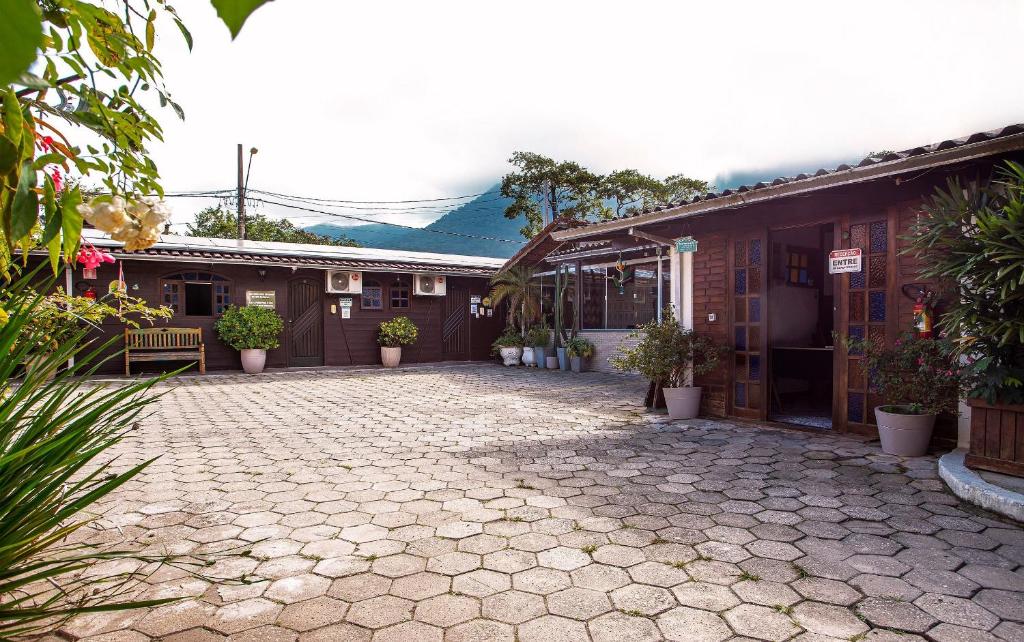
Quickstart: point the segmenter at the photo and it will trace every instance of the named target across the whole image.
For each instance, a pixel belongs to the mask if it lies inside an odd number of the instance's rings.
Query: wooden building
[[[480,306],[489,291],[489,279],[503,263],[503,259],[389,250],[186,237],[165,235],[158,244],[141,252],[123,252],[120,244],[89,228],[83,234],[84,241],[113,254],[118,263],[101,265],[94,278],[86,278],[81,267],[67,273],[67,284],[76,295],[93,288],[103,293],[122,270],[127,292],[152,304],[172,306],[175,317],[162,325],[203,329],[208,369],[239,369],[239,354],[219,341],[213,324],[227,304],[272,306],[286,322],[280,348],[268,351],[267,367],[301,367],[380,364],[377,336],[378,323],[400,315],[409,317],[419,328],[419,341],[403,350],[403,363],[480,360],[490,359],[490,345],[504,327],[504,314]],[[102,329],[105,335],[121,333],[120,323],[110,323]],[[110,363],[109,372],[121,371],[122,362]],[[164,370],[169,364],[157,363],[152,368]]]
[[[882,401],[870,390],[860,355],[851,354],[832,336],[863,336],[891,342],[901,331],[912,330],[914,295],[920,288],[936,289],[936,284],[921,281],[915,259],[903,252],[905,238],[926,197],[952,177],[967,181],[988,178],[1005,159],[1024,160],[1024,126],[1016,125],[868,159],[858,163],[706,195],[615,220],[572,226],[555,223],[508,262],[537,266],[542,272],[567,263],[575,276],[572,295],[575,329],[591,337],[611,336],[611,340],[598,342],[598,363],[605,363],[625,330],[655,316],[659,298],[672,304],[682,324],[733,348],[726,365],[702,380],[704,411],[711,415],[782,422],[867,435],[877,434],[872,409]],[[829,273],[829,252],[851,249],[860,256],[853,272]],[[938,437],[953,441],[957,427],[950,425],[938,429]],[[626,277],[611,265],[620,260],[628,266]]]

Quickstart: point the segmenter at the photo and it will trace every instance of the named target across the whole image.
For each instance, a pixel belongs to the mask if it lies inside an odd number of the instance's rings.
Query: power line
[[[362,205],[385,204],[401,204],[437,202],[459,200],[500,193],[500,190],[495,190],[474,194],[438,198],[426,199],[397,200],[391,201],[384,200],[372,201],[349,200],[339,199],[329,199],[313,197],[306,197],[273,192],[253,189],[252,191],[280,198],[286,198],[292,200],[302,200],[324,204],[337,203]]]

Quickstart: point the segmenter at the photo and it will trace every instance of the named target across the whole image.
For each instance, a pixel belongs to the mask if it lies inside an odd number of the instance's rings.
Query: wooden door
[[[767,316],[764,294],[766,289],[766,244],[763,232],[734,237],[729,254],[731,298],[732,306],[731,320],[734,357],[731,366],[731,386],[727,393],[730,415],[762,420],[765,416],[766,389],[765,382],[766,361],[762,347],[765,343],[765,325],[764,320]]]
[[[860,272],[840,275],[840,335],[866,339],[883,344],[895,340],[896,327],[896,303],[893,299],[896,260],[894,220],[882,213],[871,217],[860,217],[843,222],[842,248],[860,248],[862,252],[862,268]],[[863,355],[856,351],[847,351],[841,340],[835,348],[840,351],[839,375],[836,386],[838,424],[847,431],[871,435],[876,432],[873,408],[883,402],[871,386],[869,374],[863,364]]]
[[[469,290],[463,287],[451,287],[450,282],[445,295],[442,299],[442,317],[441,321],[442,337],[442,360],[469,360],[470,341]]]
[[[322,280],[307,278],[300,278],[290,282],[288,289],[288,324],[287,331],[288,365],[294,367],[306,367],[323,365],[323,323]]]

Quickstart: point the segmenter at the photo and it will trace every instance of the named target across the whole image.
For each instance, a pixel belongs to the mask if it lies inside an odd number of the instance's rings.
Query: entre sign
[[[697,240],[691,237],[676,239],[676,251],[679,253],[696,253],[698,246]]]
[[[854,249],[834,250],[829,253],[829,274],[852,273],[857,273],[862,271],[862,251],[859,247]]]

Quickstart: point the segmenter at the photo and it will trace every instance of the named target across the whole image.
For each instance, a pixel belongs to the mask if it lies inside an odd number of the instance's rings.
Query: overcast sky
[[[277,0],[256,11],[233,43],[207,1],[185,0],[174,3],[196,38],[190,55],[169,24],[158,46],[169,88],[188,115],[183,123],[164,113],[166,142],[152,149],[169,191],[234,187],[236,142],[258,147],[249,188],[350,200],[428,199],[484,191],[509,169],[506,158],[516,149],[576,160],[599,172],[630,166],[659,176],[680,172],[708,180],[732,172],[861,156],[874,149],[899,149],[1024,121],[1024,85],[1018,78],[1024,3],[1017,0],[810,2],[683,2],[523,0],[517,2]],[[175,200],[175,222],[188,221],[199,202]],[[420,216],[395,215],[383,219],[423,225],[438,214],[434,211]]]

